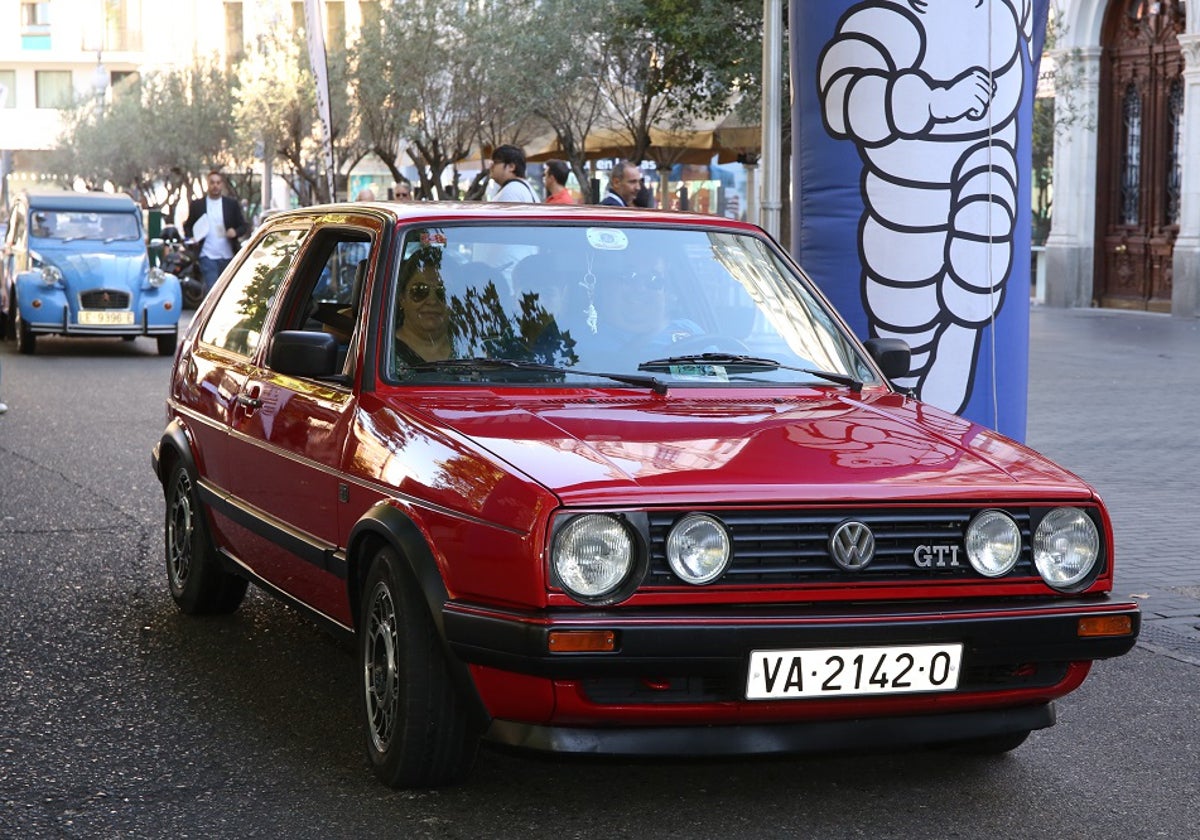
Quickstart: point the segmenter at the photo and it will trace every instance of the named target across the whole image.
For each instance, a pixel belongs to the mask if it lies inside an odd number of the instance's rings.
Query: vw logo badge
[[[829,541],[829,551],[837,565],[847,571],[859,571],[866,568],[872,560],[875,548],[875,538],[870,528],[861,522],[847,521],[839,525],[833,532]]]

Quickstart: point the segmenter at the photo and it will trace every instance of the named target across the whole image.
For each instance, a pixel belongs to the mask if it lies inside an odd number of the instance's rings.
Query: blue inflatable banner
[[[795,160],[799,204],[798,259],[861,336],[904,338],[914,350],[911,375],[896,384],[913,389],[922,399],[1023,440],[1027,403],[1031,241],[1031,140],[1032,106],[1049,0],[791,0],[793,115],[800,159]]]

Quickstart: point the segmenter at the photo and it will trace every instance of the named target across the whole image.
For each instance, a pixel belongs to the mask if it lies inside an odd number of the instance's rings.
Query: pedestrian
[[[646,183],[644,177],[632,202],[633,206],[644,208],[653,208],[655,204],[653,191]]]
[[[411,183],[407,181],[399,181],[394,184],[393,195],[394,199],[398,201],[411,201],[413,197]]]
[[[499,202],[517,202],[536,203],[538,200],[532,188],[525,179],[526,163],[524,151],[519,147],[512,145],[500,145],[493,150],[489,175],[500,188],[491,200]]]
[[[198,239],[199,264],[204,295],[209,292],[225,268],[231,261],[237,247],[237,240],[249,233],[250,228],[237,200],[224,194],[225,178],[219,171],[213,170],[207,174],[207,196],[190,202],[188,216],[184,224],[185,237]]]
[[[375,201],[375,195],[372,189],[365,188],[360,190],[356,197],[356,201],[364,202]]]
[[[632,206],[635,198],[641,186],[642,176],[638,166],[626,160],[621,160],[611,169],[607,192],[600,204],[614,206]]]
[[[568,189],[566,185],[569,178],[570,170],[566,162],[556,159],[551,159],[544,164],[544,182],[547,194],[546,203],[551,204],[575,204],[576,200]]]

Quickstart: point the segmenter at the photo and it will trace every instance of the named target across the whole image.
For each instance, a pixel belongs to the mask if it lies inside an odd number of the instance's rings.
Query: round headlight
[[[696,585],[708,583],[717,578],[725,571],[731,556],[731,542],[728,534],[719,521],[710,516],[702,514],[689,514],[677,522],[669,533],[666,544],[666,555],[671,569],[684,581]]]
[[[1085,579],[1092,571],[1099,557],[1100,549],[1100,537],[1095,523],[1082,509],[1071,507],[1053,509],[1040,521],[1033,538],[1033,553],[1035,565],[1045,582],[1054,588],[1069,589]]]
[[[47,286],[56,286],[63,282],[63,276],[61,270],[55,266],[51,265],[44,265],[42,268],[41,277],[42,283]]]
[[[1019,527],[1010,516],[1000,511],[988,510],[980,513],[973,518],[968,527],[965,540],[968,559],[975,570],[986,577],[999,577],[1008,573],[1019,560],[1021,548],[1021,535]]]
[[[156,266],[150,268],[147,274],[147,278],[148,282],[151,287],[160,287],[166,279],[166,273],[160,268]]]
[[[616,590],[627,577],[634,566],[635,549],[632,537],[624,525],[613,516],[598,514],[586,514],[572,520],[555,535],[552,551],[552,562],[559,581],[571,594],[584,599],[602,598]]]

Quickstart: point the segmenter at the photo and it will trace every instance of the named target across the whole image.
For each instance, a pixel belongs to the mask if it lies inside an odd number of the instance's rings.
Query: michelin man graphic
[[[863,163],[861,190],[864,208],[859,231],[864,303],[872,336],[905,338],[913,349],[912,375],[897,384],[915,389],[924,401],[961,413],[970,396],[983,331],[1002,306],[1013,258],[1013,237],[1019,191],[1016,157],[1017,117],[1029,64],[1033,0],[868,0],[849,8],[819,59],[818,84],[825,128],[830,135],[855,142]]]

